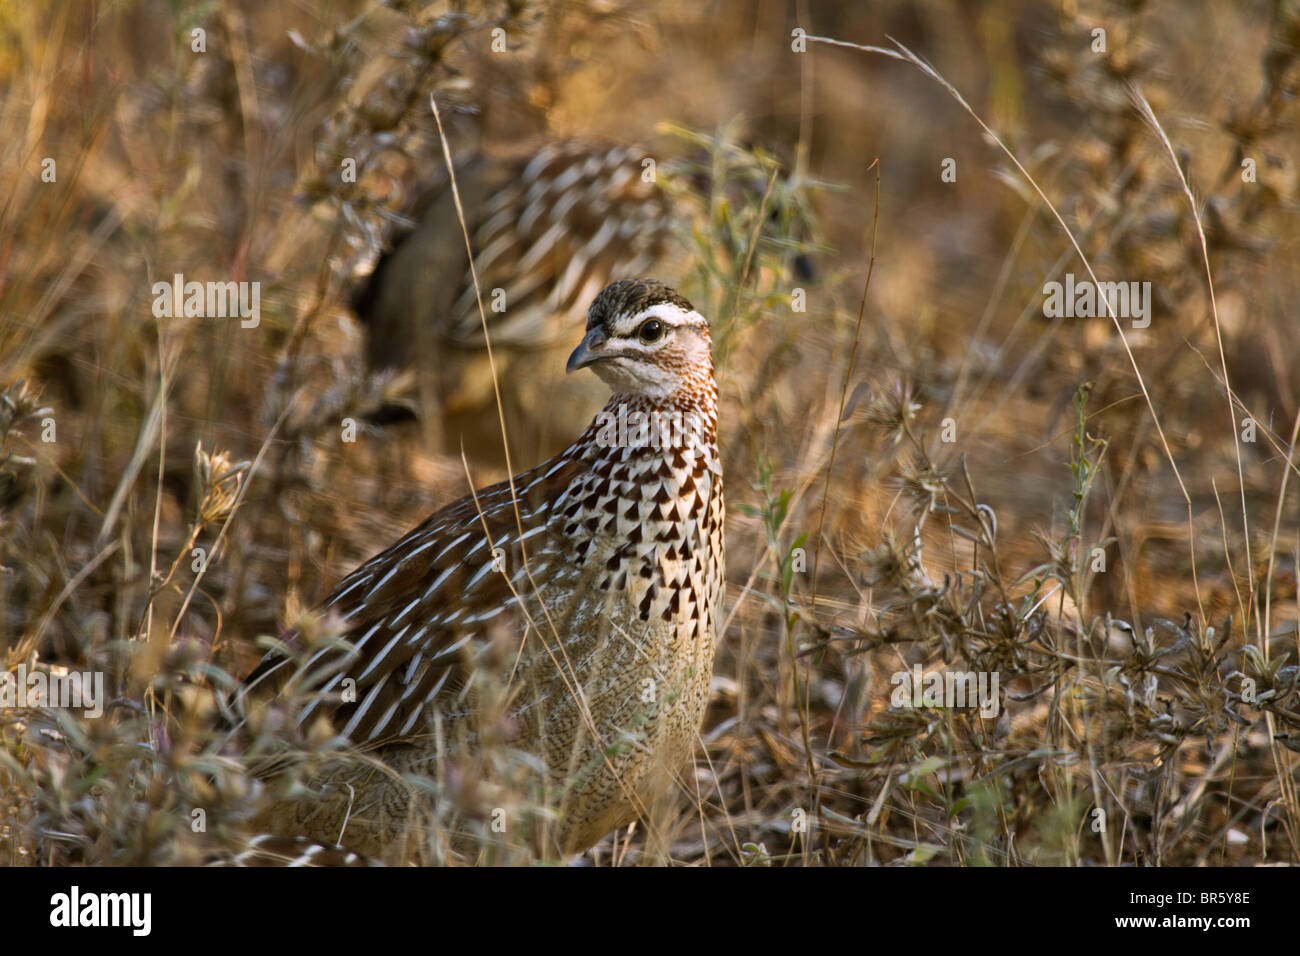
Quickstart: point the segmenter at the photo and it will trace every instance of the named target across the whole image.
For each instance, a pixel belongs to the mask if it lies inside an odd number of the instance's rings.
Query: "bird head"
[[[589,367],[617,393],[662,400],[712,382],[711,340],[708,321],[679,293],[654,279],[616,280],[597,295],[588,311],[585,337],[568,359],[567,372]]]

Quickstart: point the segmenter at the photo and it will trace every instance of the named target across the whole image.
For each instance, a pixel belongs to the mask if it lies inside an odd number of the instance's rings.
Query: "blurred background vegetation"
[[[677,282],[717,326],[729,503],[729,616],[697,761],[670,820],[607,840],[585,857],[593,863],[774,864],[1268,863],[1300,861],[1297,565],[1300,561],[1297,149],[1300,4],[1010,0],[618,2],[51,2],[0,1],[0,650],[6,664],[105,671],[114,705],[99,722],[56,711],[0,711],[0,858],[6,862],[185,863],[209,858],[267,798],[237,749],[211,729],[212,696],[354,567],[437,507],[503,473],[492,448],[431,447],[417,430],[366,424],[394,383],[369,373],[347,289],[417,180],[443,164],[428,97],[437,97],[453,151],[514,149],[577,136],[706,164],[715,176],[665,178],[697,201]],[[912,63],[813,39],[912,50],[953,86],[1026,168],[1103,280],[1152,282],[1152,324],[1043,317],[1043,283],[1087,270],[1038,193],[941,84]],[[890,707],[890,675],[913,666],[998,671],[1002,713]],[[192,279],[261,282],[261,322],[153,318],[151,284],[180,272]],[[576,436],[601,397],[545,406],[563,357],[536,358],[500,383],[534,418],[506,429]],[[726,190],[727,178],[778,169],[788,216],[771,224],[763,189]],[[1134,102],[1148,100],[1178,163]],[[482,859],[522,861],[524,851],[507,845]],[[344,157],[358,159],[357,183],[339,180]],[[344,419],[362,422],[356,442],[341,440]],[[806,252],[814,270],[802,278],[790,260]]]

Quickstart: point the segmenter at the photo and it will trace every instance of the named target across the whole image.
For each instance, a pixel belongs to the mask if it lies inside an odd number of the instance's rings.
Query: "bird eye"
[[[654,319],[649,319],[641,325],[638,331],[639,338],[645,343],[651,343],[661,338],[664,330],[664,325],[660,320]]]

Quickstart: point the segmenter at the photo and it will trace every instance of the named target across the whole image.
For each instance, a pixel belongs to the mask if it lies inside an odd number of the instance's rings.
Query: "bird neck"
[[[651,396],[629,393],[614,393],[596,416],[591,426],[598,444],[653,451],[698,447],[712,450],[716,449],[717,405],[717,388],[711,376],[691,389],[681,389],[667,396]]]

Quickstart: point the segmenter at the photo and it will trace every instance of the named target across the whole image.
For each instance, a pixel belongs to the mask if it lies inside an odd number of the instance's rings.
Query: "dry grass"
[[[338,629],[306,611],[353,567],[438,505],[497,475],[492,464],[426,454],[413,439],[363,425],[392,383],[366,377],[344,287],[421,168],[442,161],[433,94],[451,146],[575,133],[611,136],[682,155],[681,128],[727,131],[690,141],[716,189],[687,174],[665,184],[698,205],[683,291],[716,323],[729,500],[729,614],[695,766],[645,822],[590,851],[597,865],[1300,863],[1299,745],[1300,396],[1289,335],[1297,286],[1295,89],[1300,82],[1300,20],[1291,4],[1001,4],[1001,13],[933,0],[863,13],[732,0],[706,23],[691,5],[556,7],[477,2],[425,11],[416,4],[23,5],[0,3],[0,245],[0,648],[6,668],[102,671],[111,701],[98,720],[62,709],[0,708],[0,860],[10,863],[191,863],[228,851],[265,807],[343,750],[325,727],[294,723],[324,676],[305,663]],[[528,863],[554,809],[502,732],[474,760],[407,783],[423,797],[412,854],[423,863],[456,859],[448,833],[469,830],[477,863]],[[261,282],[261,322],[153,318],[151,285],[173,275]],[[1043,317],[1043,284],[1064,275],[1152,283],[1153,321]],[[219,730],[226,693],[288,626],[302,629],[301,674],[284,696],[234,716],[238,734]],[[998,711],[891,703],[893,676],[916,667],[998,675]],[[816,279],[792,280],[794,257],[811,251]],[[497,807],[523,825],[502,836],[488,825]],[[345,157],[358,160],[355,184],[335,175]],[[499,26],[514,53],[485,52]],[[809,34],[804,55],[789,49],[795,25]],[[294,770],[270,781],[251,771],[274,765]],[[191,51],[193,28],[206,30],[207,53]],[[362,422],[357,442],[342,440],[344,421]],[[956,158],[957,182],[940,178],[944,158]]]

